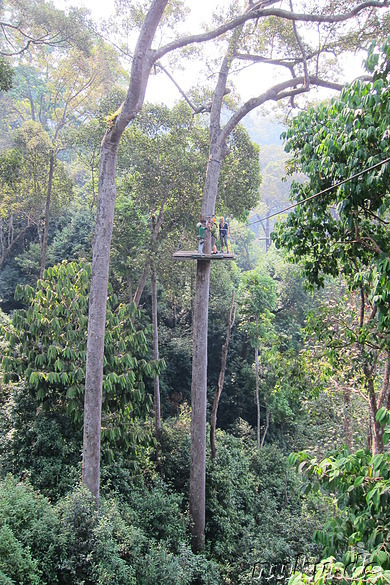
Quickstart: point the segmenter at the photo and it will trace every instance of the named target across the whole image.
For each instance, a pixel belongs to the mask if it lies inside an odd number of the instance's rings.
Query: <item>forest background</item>
[[[3,583],[249,583],[258,580],[261,572],[305,558],[292,580],[321,582],[325,575],[354,582],[390,582],[389,527],[389,456],[386,445],[389,418],[388,161],[388,17],[387,2],[377,2],[339,38],[322,73],[333,73],[326,85],[341,90],[335,56],[356,47],[364,51],[366,78],[345,89],[334,100],[311,104],[289,94],[293,117],[283,101],[272,109],[272,121],[243,123],[231,129],[219,179],[215,214],[227,216],[235,261],[212,262],[208,314],[207,431],[218,396],[218,428],[207,451],[204,543],[199,551],[191,539],[190,480],[192,361],[197,268],[194,262],[173,261],[175,249],[197,249],[196,224],[200,216],[210,148],[209,116],[215,96],[212,77],[186,91],[175,81],[180,96],[174,105],[147,102],[125,131],[119,147],[116,170],[116,196],[107,302],[101,432],[101,504],[80,484],[89,292],[98,192],[100,146],[104,135],[115,127],[127,89],[134,31],[142,27],[147,6],[117,4],[120,17],[104,24],[100,34],[83,9],[64,14],[45,2],[26,3],[20,1],[1,4],[3,21],[11,24],[1,41],[0,252],[1,342],[0,576]],[[297,51],[286,69],[302,69],[307,84],[310,58],[318,59],[328,48],[311,55],[295,25],[266,12],[261,21],[248,23],[254,46],[264,56],[273,42],[284,68],[282,49]],[[200,47],[182,50],[182,66],[189,57],[196,69],[204,58],[208,74],[218,71],[217,53],[202,54]],[[224,93],[223,124],[241,107],[239,82],[232,81]],[[171,34],[172,26],[182,20],[182,3],[171,3],[160,33]],[[234,5],[214,18],[216,25],[242,12]],[[275,216],[301,200],[275,230]],[[168,76],[176,63],[169,61],[152,69]],[[223,52],[230,40],[227,33],[216,46]],[[284,126],[286,153],[277,139]],[[323,14],[335,12],[324,3]],[[278,59],[266,56],[274,68]],[[332,24],[327,32],[334,44]]]

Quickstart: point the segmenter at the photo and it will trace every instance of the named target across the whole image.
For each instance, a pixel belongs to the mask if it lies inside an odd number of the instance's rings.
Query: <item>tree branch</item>
[[[308,88],[309,84],[309,77],[307,61],[305,50],[298,33],[298,32],[295,20],[292,23],[295,37],[298,45],[302,54],[302,59],[304,70],[304,87]],[[290,7],[292,13],[293,11],[293,5],[292,0],[290,0]]]
[[[284,98],[301,94],[307,92],[309,88],[304,85],[306,79],[302,76],[284,81],[270,88],[264,93],[247,101],[230,119],[223,129],[223,134],[221,137],[221,141],[226,139],[239,122],[251,111],[267,101],[278,101]],[[309,76],[309,86],[313,85],[339,91],[344,87],[342,84],[331,81],[323,80],[315,76]],[[297,88],[300,83],[301,87]]]
[[[188,97],[186,93],[181,88],[174,78],[162,64],[159,61],[156,66],[163,71],[174,85],[181,95],[186,102],[194,112],[196,114],[205,112],[210,110],[211,105],[203,106],[197,108]]]
[[[10,29],[20,34],[25,40],[25,45],[21,48],[10,52],[0,48],[0,56],[9,57],[24,54],[29,48],[31,44],[37,45],[41,45],[43,44],[51,46],[57,46],[63,44],[65,44],[66,40],[60,37],[59,33],[51,34],[50,32],[38,37],[34,37],[22,30],[22,24],[19,23],[15,25],[10,23],[0,22],[0,27],[9,46],[14,47],[7,33],[7,29]]]
[[[262,9],[262,3],[256,4],[253,10],[248,11],[211,31],[181,38],[171,42],[157,50],[155,50],[152,59],[154,63],[167,53],[192,44],[202,43],[206,41],[214,39],[237,27],[241,26],[250,20],[258,19],[262,17],[273,16],[292,21],[327,23],[338,23],[346,21],[354,17],[367,8],[385,8],[390,6],[390,0],[385,0],[381,1],[375,0],[372,0],[363,2],[351,10],[342,14],[332,14],[328,15],[318,14],[293,13],[282,9]]]

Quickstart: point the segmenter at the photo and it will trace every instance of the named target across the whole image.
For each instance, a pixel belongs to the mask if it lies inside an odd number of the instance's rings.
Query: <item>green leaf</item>
[[[359,486],[363,483],[364,479],[365,479],[364,476],[358,476],[355,480],[353,486],[355,488]]]

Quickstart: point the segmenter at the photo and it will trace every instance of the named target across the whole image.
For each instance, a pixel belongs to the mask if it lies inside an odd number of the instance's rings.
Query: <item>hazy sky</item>
[[[72,5],[79,6],[83,5],[83,6],[87,7],[96,18],[106,18],[113,10],[114,4],[114,0],[57,0],[55,3],[59,6],[68,6]],[[217,5],[225,3],[222,0],[187,0],[187,4],[191,10],[191,17],[193,17],[195,21],[201,22],[203,18],[205,21],[208,16]]]
[[[201,25],[203,22],[207,22],[213,10],[219,5],[224,5],[224,0],[187,0],[186,4],[190,8],[191,12],[186,22],[191,24],[191,33],[202,32]],[[146,99],[149,101],[164,102],[170,104],[174,101],[181,98],[178,92],[174,87],[171,81],[162,75],[157,78],[152,75],[149,81]],[[90,10],[92,15],[96,19],[107,19],[114,11],[114,0],[55,0],[55,4],[60,8],[66,8],[72,6],[84,6]],[[194,83],[194,70],[189,75],[185,90]],[[186,75],[182,73],[182,78]]]
[[[187,0],[186,4],[192,10],[186,22],[186,28],[191,27],[191,33],[201,32],[201,24],[208,21],[211,14],[216,7],[225,5],[225,0]],[[170,104],[181,97],[169,79],[162,75],[154,76],[152,75],[149,80],[146,100],[154,102],[163,102]],[[114,12],[114,0],[55,0],[57,7],[64,8],[73,5],[79,6],[83,5],[88,8],[96,19],[106,19]],[[257,68],[255,78],[253,68],[244,69],[240,74],[240,93],[243,100],[252,97],[254,81],[259,80]],[[192,71],[179,73],[184,91],[197,82],[196,65],[191,64]],[[360,60],[348,57],[348,65],[345,69],[345,78],[349,81],[360,73]],[[261,72],[262,87],[272,82],[273,74],[271,67],[264,67]]]

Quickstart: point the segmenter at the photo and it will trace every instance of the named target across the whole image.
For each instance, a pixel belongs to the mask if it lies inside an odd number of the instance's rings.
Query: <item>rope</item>
[[[250,223],[244,224],[247,227],[274,217],[284,213],[300,205],[309,201],[334,189],[364,174],[386,163],[390,162],[390,157],[382,161],[371,166],[366,169],[355,174],[319,192],[312,195],[301,201],[291,205],[287,207],[282,210],[254,221]]]

